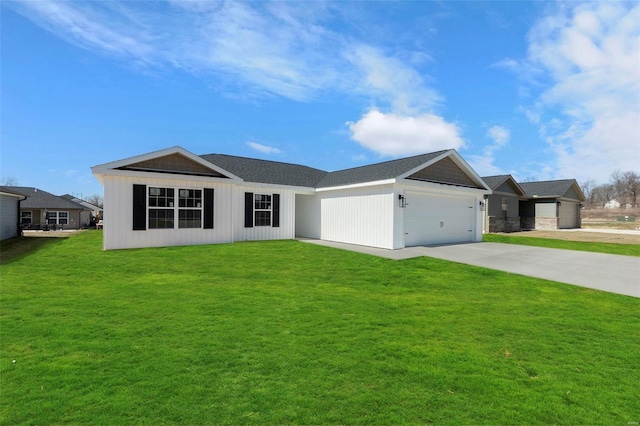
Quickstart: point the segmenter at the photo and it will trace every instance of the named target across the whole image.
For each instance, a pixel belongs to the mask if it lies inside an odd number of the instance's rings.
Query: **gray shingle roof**
[[[397,177],[435,158],[448,151],[448,150],[441,151],[388,161],[329,173],[320,181],[317,187],[322,188],[332,187],[346,185],[390,179]]]
[[[576,181],[573,179],[567,179],[563,180],[540,181],[536,182],[524,182],[519,184],[524,191],[527,197],[533,197],[534,195],[538,197],[558,198],[564,195]]]
[[[318,188],[322,188],[376,181],[395,178],[439,156],[448,150],[446,150],[369,165],[343,170],[328,172],[306,166],[220,154],[213,154],[201,155],[200,157],[230,172],[248,182],[267,183]]]
[[[208,154],[199,156],[211,163],[224,169],[248,182],[286,185],[308,187],[316,187],[317,184],[328,172],[301,165],[242,157],[220,154]]]
[[[499,186],[511,176],[509,175],[497,175],[495,176],[490,176],[482,177],[482,179],[491,189],[495,189]]]
[[[21,208],[54,209],[62,209],[66,210],[77,209],[85,209],[85,207],[81,205],[52,194],[34,187],[25,187],[11,186],[7,187],[3,186],[2,188],[13,192],[27,196],[26,200],[21,202]]]

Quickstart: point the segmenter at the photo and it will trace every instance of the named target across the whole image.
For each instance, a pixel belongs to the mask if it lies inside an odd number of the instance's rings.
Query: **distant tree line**
[[[628,171],[624,173],[618,170],[611,174],[610,182],[597,185],[595,181],[590,179],[580,184],[581,188],[586,198],[586,204],[590,207],[603,207],[609,202],[614,200],[619,203],[621,207],[638,207],[638,195],[640,191],[640,174],[635,172]]]

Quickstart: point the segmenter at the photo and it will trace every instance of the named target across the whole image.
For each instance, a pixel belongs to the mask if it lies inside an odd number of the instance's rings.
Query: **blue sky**
[[[519,180],[569,178],[606,182],[614,169],[640,171],[640,2],[530,2],[524,1],[460,2],[322,2],[114,1],[1,1],[1,59],[1,176],[58,194],[99,195],[103,189],[90,173],[91,166],[177,145],[197,154],[221,153],[303,164],[326,170],[334,170],[455,147],[480,175],[511,173]]]

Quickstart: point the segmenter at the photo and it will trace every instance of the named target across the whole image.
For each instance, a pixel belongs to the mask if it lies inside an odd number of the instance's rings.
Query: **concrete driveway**
[[[389,250],[316,240],[304,240],[312,243],[370,254],[397,260],[426,256],[534,277],[640,298],[640,258],[636,257],[547,248],[487,242],[437,246],[412,247],[399,250]]]

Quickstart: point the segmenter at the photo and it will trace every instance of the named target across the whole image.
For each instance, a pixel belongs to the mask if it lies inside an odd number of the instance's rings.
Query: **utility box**
[[[624,222],[635,222],[636,220],[636,216],[634,215],[627,215],[625,216],[619,216],[617,217],[617,221]]]

